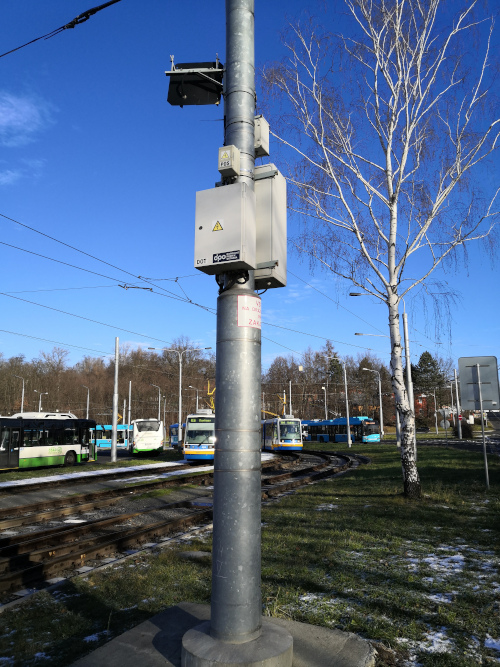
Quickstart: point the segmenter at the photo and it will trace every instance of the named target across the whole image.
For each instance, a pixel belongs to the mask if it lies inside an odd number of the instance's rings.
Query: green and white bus
[[[71,413],[24,412],[15,414],[11,417],[0,417],[0,470],[15,469],[22,469],[46,466],[64,465],[68,466],[95,459],[95,444],[92,440],[91,430],[96,428],[95,420],[79,419]]]

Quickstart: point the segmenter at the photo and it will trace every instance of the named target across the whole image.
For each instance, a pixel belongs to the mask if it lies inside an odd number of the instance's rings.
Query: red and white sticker
[[[261,329],[261,299],[258,297],[243,295],[238,295],[237,300],[237,323],[239,327],[251,327]]]

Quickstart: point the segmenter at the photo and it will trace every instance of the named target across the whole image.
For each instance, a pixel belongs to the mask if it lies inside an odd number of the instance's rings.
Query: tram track
[[[71,577],[85,566],[90,569],[101,565],[102,559],[120,559],[124,551],[155,547],[165,536],[187,530],[195,524],[209,524],[212,514],[211,497],[204,496],[144,509],[91,520],[83,520],[81,525],[72,524],[37,530],[20,535],[0,536],[0,600],[7,601],[16,589],[45,584],[57,576]],[[96,507],[102,508],[130,498],[131,493],[146,493],[172,483],[178,484],[187,482],[185,477],[138,485],[124,489],[113,489],[111,497],[107,491],[66,498],[66,507],[60,506],[64,499],[43,502],[44,510],[35,505],[15,508],[18,514],[13,518],[13,508],[0,512],[4,517],[0,523],[0,530],[37,521],[45,522],[56,516],[72,516]],[[262,475],[262,500],[273,498],[296,488],[342,471],[352,466],[356,457],[331,453],[304,452],[301,456],[303,467],[295,459],[295,468],[280,473],[272,469]],[[206,473],[187,477],[196,479],[200,486],[212,480],[214,473]],[[88,495],[95,496],[89,501]]]

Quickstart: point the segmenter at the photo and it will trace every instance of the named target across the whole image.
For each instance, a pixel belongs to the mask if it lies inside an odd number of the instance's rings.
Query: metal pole
[[[128,423],[130,426],[131,422],[131,381],[129,381],[129,389],[128,408]]]
[[[15,377],[22,380],[22,390],[21,409],[20,411],[22,415],[23,413],[24,399],[25,383],[24,378],[23,378],[20,376],[14,375],[14,377]]]
[[[126,408],[126,399],[124,399],[123,404],[123,411],[122,420],[122,424],[125,424]]]
[[[292,409],[292,393],[291,395],[292,389],[292,383],[290,379],[289,381],[289,414],[291,415],[293,414]]]
[[[261,496],[260,422],[259,415],[261,359],[261,329],[248,326],[237,327],[238,300],[249,300],[260,309],[261,300],[254,292],[254,276],[250,271],[249,280],[242,285],[236,284],[223,290],[218,298],[217,311],[217,349],[216,382],[218,397],[216,404],[216,448],[214,466],[214,518],[211,616],[210,634],[213,638],[232,643],[245,643],[261,635]],[[254,139],[255,96],[254,65],[254,0],[226,0],[225,145],[235,145],[240,151],[240,176],[236,179],[254,190],[253,175],[255,158]],[[224,276],[225,285],[229,286],[230,274]]]
[[[381,377],[380,372],[377,372],[378,376],[379,395],[380,413],[380,421],[381,437],[383,438],[385,434],[384,432],[383,419],[383,411],[382,400],[381,381]]]
[[[260,432],[261,358],[260,297],[254,293],[255,284],[253,271],[249,271],[246,282],[241,281],[241,273],[226,273],[219,276],[220,291],[217,302],[217,322],[215,438],[211,618],[208,632],[216,653],[208,655],[207,636],[201,642],[195,628],[183,636],[183,664],[192,667],[237,664],[291,667],[293,639],[282,629],[262,622],[261,575],[261,443]],[[224,98],[225,102],[225,145],[234,145],[240,150],[240,174],[235,181],[245,183],[250,191],[254,190],[253,176],[255,157],[254,138],[255,92],[254,37],[254,0],[226,0],[226,65]],[[239,306],[252,308],[256,316],[252,323],[238,320]],[[246,224],[256,224],[250,218]]]
[[[407,315],[405,310],[402,315],[403,321],[404,335],[405,351],[407,375],[407,388],[411,411],[414,413],[414,401],[413,386],[411,374],[411,365],[408,330],[407,319]],[[416,439],[415,420],[414,423],[414,442],[415,460],[417,460],[417,444]]]
[[[454,411],[453,394],[453,383],[451,383],[450,386],[451,404],[451,415],[453,423],[454,425],[455,423]]]
[[[182,356],[185,351],[177,351],[179,359],[179,386],[178,409],[178,447],[182,446],[181,445],[182,439]]]
[[[324,385],[322,388],[324,392],[324,399],[325,417],[325,421],[328,419],[327,414],[327,399],[326,388]]]
[[[89,393],[90,391],[88,387],[84,385],[81,385],[85,388],[87,388],[87,394],[86,413],[86,419],[89,419]]]
[[[347,382],[346,367],[344,362],[343,365],[344,382],[345,394],[346,418],[346,423],[347,439],[348,447],[350,448],[352,444],[351,440],[349,411],[348,396],[347,386]]]
[[[483,445],[483,453],[485,469],[486,487],[489,490],[489,478],[487,456],[486,444],[484,424],[484,419],[482,398],[482,394],[480,374],[480,365],[476,363],[477,376],[477,380],[479,391],[479,395],[481,418],[482,435]]]
[[[460,407],[458,387],[458,381],[457,372],[455,368],[454,371],[455,388],[456,398],[457,420],[458,437],[461,441],[462,437],[462,433],[460,415],[461,411]]]
[[[434,389],[434,394],[433,392],[435,404],[435,421],[436,435],[438,435],[438,427],[437,408],[436,389]]]
[[[117,434],[118,412],[118,378],[119,356],[119,338],[115,337],[115,358],[114,381],[113,403],[112,410],[112,432],[111,455],[111,462],[117,462]]]

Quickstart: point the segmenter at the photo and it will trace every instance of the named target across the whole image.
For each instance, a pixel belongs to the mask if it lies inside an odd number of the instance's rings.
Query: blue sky
[[[184,335],[200,347],[215,347],[215,316],[206,310],[182,301],[186,298],[214,310],[218,293],[214,279],[193,269],[195,191],[212,187],[217,179],[217,149],[223,142],[222,107],[173,108],[166,102],[171,53],[177,62],[214,61],[216,52],[224,63],[225,37],[224,3],[123,0],[74,29],[33,44],[0,59],[0,215],[0,230],[2,277],[0,349],[6,357],[24,353],[28,360],[52,349],[55,341],[68,349],[70,364],[84,356],[113,353],[115,335],[123,344],[164,347]],[[342,356],[371,350],[388,363],[389,341],[383,337],[361,338],[353,333],[387,334],[387,310],[370,298],[349,298],[350,286],[319,270],[311,275],[308,264],[289,252],[287,288],[271,290],[263,296],[263,368],[277,356],[321,348],[329,338]],[[500,325],[497,291],[499,271],[477,248],[470,251],[469,269],[445,276],[462,297],[454,309],[450,337],[437,338],[432,314],[426,316],[420,303],[407,299],[414,361],[426,349],[445,357],[499,355]],[[60,27],[95,4],[84,0],[3,0],[0,10],[0,49],[2,53]],[[278,36],[287,21],[281,3],[256,0],[256,67],[284,55]],[[150,286],[134,277],[141,275],[154,282],[154,293],[141,289],[122,289],[117,284]],[[294,0],[286,5],[291,17],[300,16],[307,4]],[[15,249],[20,248],[73,265],[67,266]],[[13,219],[48,236],[41,235],[6,219]],[[289,218],[290,234],[296,229],[296,220]]]

